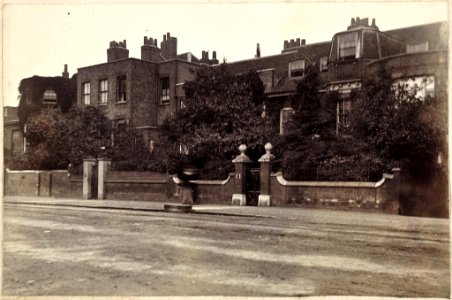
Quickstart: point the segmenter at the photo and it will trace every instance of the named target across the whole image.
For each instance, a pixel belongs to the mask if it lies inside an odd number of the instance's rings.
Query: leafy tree
[[[440,92],[437,97],[427,97],[423,99],[416,97],[415,93],[403,82],[396,84],[385,72],[381,71],[376,78],[366,81],[356,95],[356,99],[353,104],[353,110],[352,127],[354,136],[368,145],[381,159],[385,161],[388,168],[398,165],[403,168],[410,171],[411,176],[425,178],[431,177],[436,172],[438,155],[441,151],[445,155],[446,117],[446,102]]]
[[[74,107],[64,115],[59,108],[45,108],[41,111],[32,113],[29,117],[26,126],[27,129],[24,135],[29,144],[25,159],[27,163],[28,168],[39,169],[66,169],[70,163],[73,166],[81,165],[83,158],[90,157],[96,157],[105,153],[101,147],[109,147],[110,143],[110,123],[102,113],[97,108],[89,106],[83,107]]]
[[[327,94],[322,96],[319,92],[321,81],[314,65],[309,65],[306,69],[303,79],[297,85],[297,92],[292,101],[294,112],[287,124],[284,134],[279,141],[276,148],[281,148],[282,166],[283,172],[286,178],[291,179],[316,179],[317,175],[317,168],[321,161],[331,156],[330,144],[334,137],[334,122],[335,118],[334,109],[334,104],[337,98],[337,94]]]
[[[417,98],[414,90],[402,81],[396,83],[382,70],[377,78],[364,83],[361,90],[357,93],[353,108],[352,130],[356,138],[368,145],[369,149],[381,160],[386,170],[398,165],[409,173],[410,188],[403,191],[401,205],[404,214],[429,214],[435,216],[447,216],[447,158],[446,154],[447,116],[447,87],[436,83],[436,97]],[[437,163],[440,154],[442,158],[442,164]]]
[[[264,131],[264,120],[262,116],[262,107],[264,99],[264,86],[258,75],[254,72],[238,76],[228,74],[224,64],[217,68],[202,69],[197,74],[195,80],[184,85],[186,99],[184,103],[185,107],[173,116],[167,119],[161,127],[162,139],[169,145],[174,145],[168,153],[171,160],[170,165],[175,171],[183,165],[188,164],[203,169],[202,176],[209,178],[224,178],[232,169],[231,161],[237,154],[237,146],[244,142],[249,148],[249,152],[255,154],[263,151],[262,146],[265,140]],[[185,154],[178,154],[180,145]]]

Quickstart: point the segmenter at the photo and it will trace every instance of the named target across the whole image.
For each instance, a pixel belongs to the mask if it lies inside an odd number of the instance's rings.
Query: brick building
[[[233,62],[228,62],[227,67],[230,72],[236,74],[245,73],[251,70],[258,72],[265,86],[266,93],[270,101],[281,101],[283,105],[280,113],[281,125],[291,111],[291,96],[295,93],[297,82],[303,78],[304,70],[308,64],[316,64],[323,84],[321,92],[338,91],[341,97],[337,104],[337,134],[346,134],[349,126],[348,117],[351,107],[350,94],[353,89],[358,89],[365,78],[375,75],[380,68],[388,69],[394,80],[402,80],[411,85],[422,85],[421,78],[428,79],[418,92],[419,96],[432,95],[447,84],[447,24],[443,22],[422,25],[386,31],[380,31],[373,18],[370,25],[368,19],[353,18],[346,30],[335,33],[330,41],[311,44],[300,38],[284,41],[281,53],[261,58],[259,44],[254,58]],[[195,77],[196,70],[205,66],[214,67],[219,64],[214,50],[212,60],[207,51],[203,51],[201,60],[190,53],[177,54],[177,38],[167,33],[158,47],[157,40],[145,37],[141,50],[141,59],[129,58],[129,51],[126,46],[126,42],[111,42],[107,52],[107,63],[78,68],[77,93],[77,104],[82,105],[98,105],[117,126],[122,126],[141,130],[147,142],[151,143],[157,139],[157,128],[167,116],[179,110],[183,104],[183,84]]]
[[[309,44],[303,39],[298,38],[284,41],[282,54],[260,57],[260,50],[258,44],[255,58],[228,63],[229,70],[234,73],[241,73],[251,70],[258,71],[265,86],[267,95],[270,100],[284,102],[280,116],[282,125],[285,118],[291,110],[291,97],[295,92],[297,81],[303,78],[303,71],[308,64],[315,64],[320,75],[323,85],[321,92],[338,90],[342,99],[337,103],[336,129],[338,134],[346,134],[349,126],[348,115],[351,109],[350,94],[353,89],[359,89],[363,80],[376,74],[382,68],[388,70],[395,81],[400,80],[411,86],[418,85],[420,89],[417,93],[418,96],[435,95],[435,91],[447,90],[447,24],[443,22],[422,25],[381,32],[373,19],[370,25],[368,19],[352,18],[347,30],[334,34],[331,41]]]
[[[201,60],[190,53],[177,54],[177,38],[173,37],[167,32],[158,48],[156,39],[145,37],[141,50],[141,59],[130,58],[125,39],[121,42],[112,41],[107,51],[107,62],[96,65],[78,68],[77,101],[79,105],[91,105],[98,106],[114,123],[116,127],[132,128],[140,130],[143,134],[146,143],[153,143],[157,138],[157,127],[170,115],[180,109],[183,104],[183,93],[182,86],[185,81],[194,79],[196,70],[207,65],[219,64],[214,51],[212,60],[208,58],[208,52],[203,51]]]
[[[10,155],[17,156],[21,155],[25,151],[24,146],[24,140],[22,130],[19,123],[18,112],[18,107],[7,106],[3,108],[3,119],[4,123],[3,140],[3,148],[4,146],[5,157]]]

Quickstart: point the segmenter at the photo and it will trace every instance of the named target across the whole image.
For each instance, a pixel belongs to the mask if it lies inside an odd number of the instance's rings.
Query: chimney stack
[[[256,48],[256,53],[255,58],[260,58],[261,56],[260,48],[260,44],[258,42]]]
[[[123,42],[119,42],[113,41],[110,42],[110,46],[107,50],[107,61],[109,62],[123,59],[127,59],[129,56],[129,51],[126,46],[126,40],[123,40]]]
[[[156,46],[157,44],[157,39],[149,38],[148,39],[145,35],[144,38],[144,42],[142,47],[141,48],[141,59],[144,60],[154,62],[159,62],[162,60],[161,57],[161,53],[160,49]]]
[[[211,64],[219,64],[219,61],[216,57],[216,51],[213,51],[212,54],[212,59],[210,61]]]
[[[173,37],[172,38],[169,32],[165,35],[163,35],[163,40],[161,43],[161,53],[164,58],[168,60],[171,59],[175,59],[177,56],[177,38]]]
[[[62,77],[65,78],[69,78],[68,67],[67,69],[67,64],[64,64],[64,70],[62,74]]]

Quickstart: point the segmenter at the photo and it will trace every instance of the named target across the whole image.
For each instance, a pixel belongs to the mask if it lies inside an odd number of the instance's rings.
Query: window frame
[[[100,79],[99,82],[99,87],[98,85],[99,90],[98,97],[98,101],[99,105],[107,105],[108,103],[108,95],[109,83],[108,79]],[[104,84],[105,83],[107,84]]]
[[[57,103],[57,95],[55,91],[56,90],[48,89],[44,91],[43,96],[43,104],[46,105],[56,105]]]
[[[116,97],[117,95],[116,102],[117,103],[126,103],[127,101],[127,79],[126,75],[122,75],[117,77],[117,92]],[[124,88],[124,90],[121,89]]]
[[[360,33],[362,32],[355,31],[353,32],[349,32],[343,33],[337,36],[337,60],[340,61],[344,61],[353,60],[359,58],[359,53]],[[352,37],[350,36],[354,36],[354,42],[354,46],[342,47],[340,46],[345,43],[346,37]],[[340,53],[345,51],[342,49],[354,49],[354,55],[352,56],[351,54],[347,55],[343,55]],[[349,43],[353,43],[353,42],[347,42]],[[350,53],[353,52],[349,50]]]
[[[299,79],[304,77],[304,73],[306,68],[306,63],[304,59],[300,59],[298,60],[290,61],[288,65],[288,71],[290,80],[291,79]],[[293,75],[292,76],[293,72],[301,72],[301,74],[299,75]],[[294,66],[298,65],[296,64],[300,64],[303,66],[300,68],[295,68]]]
[[[82,101],[83,105],[91,105],[91,94],[90,81],[88,81],[82,83]]]
[[[295,113],[295,110],[291,107],[285,107],[280,110],[280,135],[285,135],[286,125],[289,122]]]
[[[22,138],[21,139],[20,130],[16,129],[11,131],[11,152],[16,153],[20,153],[23,148],[20,143]]]
[[[164,77],[160,77],[159,80],[159,104],[162,105],[169,105],[171,101],[171,96],[170,81],[170,77],[168,76]],[[167,81],[167,88],[164,89],[163,86],[164,80]]]

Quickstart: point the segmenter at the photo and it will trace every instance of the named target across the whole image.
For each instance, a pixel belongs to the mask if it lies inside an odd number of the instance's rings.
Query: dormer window
[[[43,99],[43,104],[50,105],[56,105],[57,103],[57,96],[54,90],[47,90],[44,92]]]
[[[338,56],[339,60],[347,60],[354,59],[359,57],[358,52],[359,54],[358,47],[358,32],[353,32],[349,33],[346,33],[338,36]]]
[[[422,43],[416,44],[408,44],[406,47],[406,52],[409,53],[423,52],[428,51],[429,47],[429,42],[427,41]]]
[[[328,71],[328,57],[324,56],[326,57],[321,57],[319,63],[320,72],[324,72]]]
[[[289,77],[292,78],[300,78],[303,76],[305,68],[305,61],[303,60],[295,60],[297,61],[293,61],[289,62]]]

